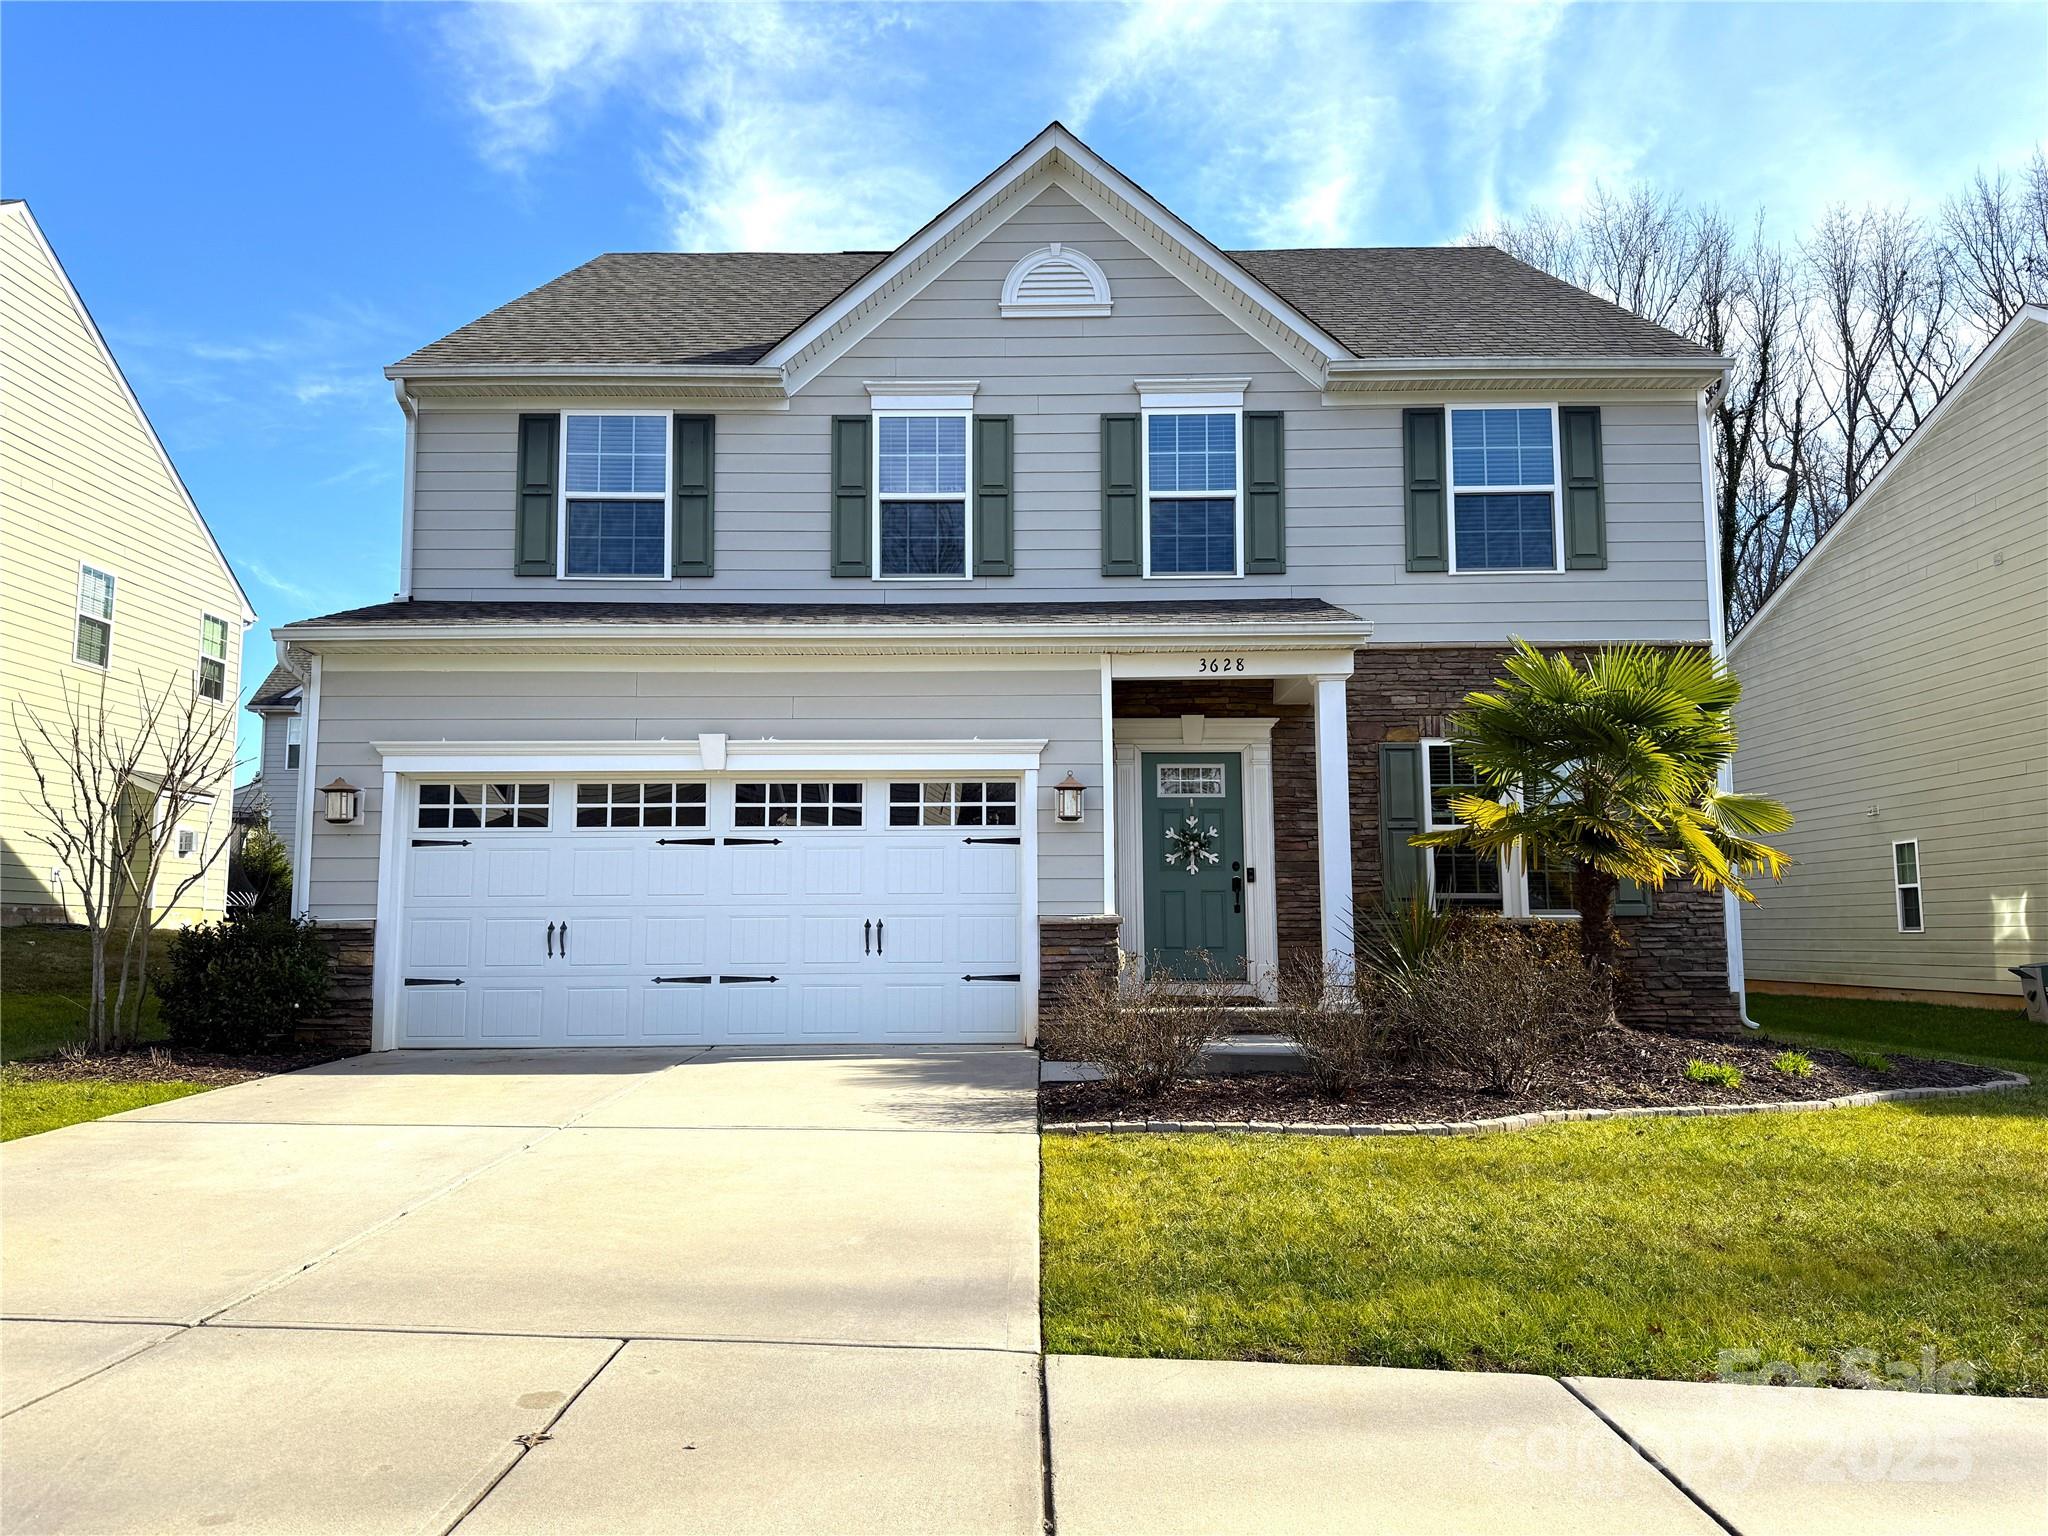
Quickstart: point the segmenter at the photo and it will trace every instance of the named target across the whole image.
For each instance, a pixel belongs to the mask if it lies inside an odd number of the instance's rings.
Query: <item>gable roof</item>
[[[1489,247],[1308,249],[1226,252],[1215,247],[1056,122],[892,252],[620,253],[601,256],[413,353],[387,370],[394,378],[444,368],[532,367],[723,366],[787,363],[846,318],[875,303],[969,219],[1049,164],[1084,176],[1222,285],[1325,359],[1559,358],[1707,360],[1707,349]]]
[[[283,665],[278,663],[253,690],[247,706],[250,710],[272,709],[297,709],[302,687],[300,678]]]
[[[230,582],[242,607],[241,619],[246,627],[258,617],[237,574],[217,541],[93,317],[25,200],[19,199],[0,200],[0,209],[18,212],[66,294],[93,347],[98,352],[175,491]]]
[[[1834,542],[1837,534],[1876,497],[1899,466],[1904,463],[2001,350],[2028,327],[2048,324],[2048,306],[2026,305],[1985,345],[1902,445],[1884,464],[1856,499],[1828,529],[1729,642],[1731,653],[1744,639],[1759,631],[1760,625]]]

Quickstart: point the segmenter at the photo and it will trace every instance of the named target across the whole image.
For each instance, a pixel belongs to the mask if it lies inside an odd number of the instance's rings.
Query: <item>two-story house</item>
[[[1554,645],[1711,643],[1720,632],[1702,409],[1723,362],[1679,337],[1486,248],[1223,251],[1055,123],[892,252],[604,255],[391,366],[407,430],[400,598],[279,630],[283,659],[304,685],[298,902],[322,923],[375,932],[375,1046],[1031,1040],[1041,997],[1061,973],[1117,955],[1262,994],[1289,952],[1345,953],[1359,911],[1402,894],[1568,918],[1569,888],[1538,869],[1410,846],[1467,771],[1441,738],[1445,713],[1493,676],[1511,634]],[[1733,1019],[1722,903],[1674,887],[1628,908],[1636,1015]]]
[[[65,921],[83,918],[74,876],[49,841],[52,830],[21,742],[26,734],[50,783],[50,801],[71,816],[75,803],[64,746],[74,717],[88,740],[103,726],[112,742],[131,743],[146,731],[144,698],[157,708],[159,739],[176,736],[188,701],[196,711],[235,711],[243,636],[256,614],[105,341],[25,202],[0,202],[0,627],[5,659],[0,714],[0,921]],[[175,924],[221,917],[226,905],[227,863],[217,852],[232,830],[230,796],[224,781],[217,804],[192,811],[176,829],[159,869],[158,899],[193,881],[164,917]],[[219,770],[226,775],[235,745],[231,721],[221,732]],[[36,720],[51,729],[53,742],[40,741]]]

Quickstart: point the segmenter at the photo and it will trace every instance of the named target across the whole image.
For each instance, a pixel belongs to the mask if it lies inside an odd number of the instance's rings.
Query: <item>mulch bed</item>
[[[6,1064],[6,1075],[17,1081],[136,1083],[191,1082],[218,1087],[311,1066],[352,1054],[329,1049],[231,1055],[173,1046],[160,1045],[97,1056],[80,1052]]]
[[[1589,1036],[1583,1056],[1559,1063],[1523,1095],[1495,1095],[1452,1076],[1391,1067],[1362,1092],[1341,1102],[1325,1099],[1298,1073],[1263,1073],[1195,1078],[1147,1102],[1125,1098],[1105,1082],[1045,1083],[1039,1090],[1044,1122],[1140,1120],[1336,1124],[1453,1123],[1545,1110],[1816,1100],[1875,1090],[1973,1085],[1998,1080],[2005,1074],[1976,1064],[1892,1056],[1890,1073],[1859,1066],[1840,1052],[1805,1050],[1815,1067],[1810,1077],[1796,1078],[1776,1070],[1770,1060],[1788,1047],[1764,1040],[1679,1034],[1623,1027]],[[1736,1066],[1744,1074],[1740,1088],[1725,1088],[1685,1078],[1683,1069],[1693,1059]]]

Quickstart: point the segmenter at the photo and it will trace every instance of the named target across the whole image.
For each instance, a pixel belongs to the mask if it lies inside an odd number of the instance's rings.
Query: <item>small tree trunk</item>
[[[1612,918],[1618,880],[1607,872],[1579,863],[1574,872],[1574,900],[1580,919],[1579,941],[1582,961],[1600,981],[1608,996],[1608,1024],[1614,1023],[1615,959],[1620,939]]]

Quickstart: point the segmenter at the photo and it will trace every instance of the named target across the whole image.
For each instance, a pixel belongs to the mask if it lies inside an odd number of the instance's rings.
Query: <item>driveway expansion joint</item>
[[[1567,1379],[1556,1376],[1557,1383],[1681,1494],[1729,1536],[1742,1536],[1741,1532],[1700,1494]]]

